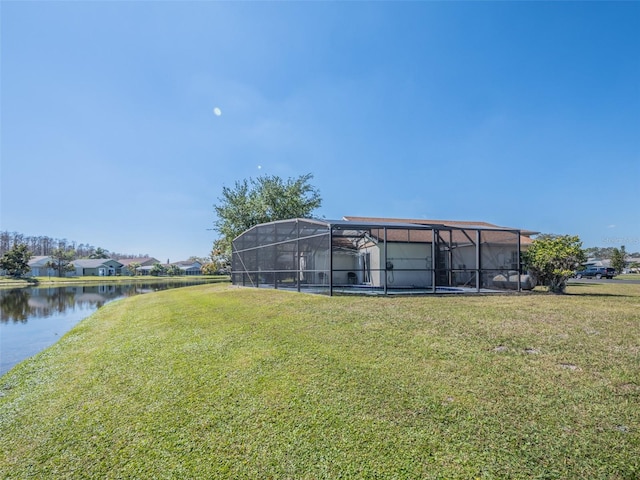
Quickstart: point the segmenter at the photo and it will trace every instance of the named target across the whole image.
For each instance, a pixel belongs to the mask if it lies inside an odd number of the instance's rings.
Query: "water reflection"
[[[162,290],[206,283],[203,279],[185,282],[79,285],[42,288],[37,287],[0,290],[0,375],[5,373],[16,364],[50,346],[82,319],[87,317],[106,303],[120,298]]]
[[[54,314],[64,313],[68,310],[74,310],[78,307],[93,307],[97,309],[108,302],[119,298],[161,290],[199,284],[204,282],[172,282],[157,284],[116,284],[38,288],[19,288],[7,290],[0,290],[0,322],[6,323],[11,321],[25,323],[32,317],[47,318]]]

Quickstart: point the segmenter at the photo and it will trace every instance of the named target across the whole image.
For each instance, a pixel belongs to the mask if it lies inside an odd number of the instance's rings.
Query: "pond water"
[[[183,282],[140,283],[130,284],[100,284],[47,287],[37,287],[0,290],[0,376],[20,362],[52,345],[63,335],[81,320],[87,317],[108,302],[121,298],[155,291],[207,283],[201,280]]]

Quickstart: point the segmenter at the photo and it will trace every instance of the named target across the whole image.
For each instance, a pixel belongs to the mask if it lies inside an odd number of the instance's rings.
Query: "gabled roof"
[[[406,219],[367,217],[345,216],[343,219],[349,222],[368,223],[395,223],[440,226],[459,228],[466,228],[476,230],[510,230],[515,231],[519,230],[521,235],[521,245],[528,245],[532,243],[530,236],[539,233],[539,232],[495,225],[488,222],[478,221],[465,221],[443,220],[419,219]]]
[[[199,265],[192,264],[190,265],[179,265],[179,268],[184,271],[188,271],[190,270],[195,271],[199,271],[201,270],[201,266]]]
[[[252,227],[234,239],[234,243],[242,237],[252,235],[250,243],[255,247],[261,243],[256,241],[257,236],[262,236],[264,242],[275,241],[275,236],[279,225],[287,226],[293,239],[301,223],[312,229],[311,225],[315,225],[319,230],[333,231],[333,243],[340,242],[339,237],[351,239],[343,245],[348,248],[349,243],[354,236],[363,235],[362,231],[368,231],[368,238],[380,240],[384,238],[391,242],[432,243],[435,232],[441,241],[457,245],[472,245],[478,242],[485,244],[515,244],[518,233],[520,238],[520,245],[526,247],[532,243],[530,236],[538,232],[527,231],[523,233],[520,229],[500,226],[485,222],[428,220],[424,219],[402,219],[363,217],[345,217],[339,220],[295,218],[264,223]],[[287,236],[286,231],[280,231],[279,235]],[[313,237],[320,231],[311,231]]]
[[[345,216],[344,220],[355,222],[393,223],[404,223],[426,225],[442,225],[450,227],[464,227],[476,229],[480,228],[508,230],[520,230],[522,234],[529,235],[533,235],[539,233],[539,232],[528,231],[517,228],[507,227],[496,225],[488,222],[480,221],[437,220],[427,219],[403,219],[391,218],[369,217]]]
[[[49,256],[34,256],[28,261],[28,265],[31,267],[36,267],[43,266],[53,257]]]
[[[125,267],[134,262],[140,263],[142,265],[151,265],[156,263],[160,263],[158,260],[152,257],[146,257],[142,258],[126,258],[118,259],[117,261],[119,262]]]
[[[203,265],[198,261],[194,261],[184,260],[186,261],[181,261],[173,262],[170,264],[176,265],[180,267],[188,267],[197,266],[199,267]]]

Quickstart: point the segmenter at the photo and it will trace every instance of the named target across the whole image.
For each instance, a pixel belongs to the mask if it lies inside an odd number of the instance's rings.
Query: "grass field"
[[[632,273],[628,274],[620,274],[615,276],[614,279],[623,280],[640,280],[640,274],[635,273]]]
[[[570,286],[568,295],[433,296],[397,298],[329,297],[216,285],[203,285],[138,296],[108,304],[63,337],[56,345],[0,377],[0,478],[272,478],[311,479],[358,478],[517,478],[636,479],[640,477],[640,285],[583,284]]]

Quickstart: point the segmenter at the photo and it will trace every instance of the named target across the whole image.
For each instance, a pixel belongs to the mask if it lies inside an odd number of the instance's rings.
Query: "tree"
[[[7,252],[11,249],[10,234],[8,231],[4,231],[0,232],[0,254],[3,254]]]
[[[198,262],[202,265],[203,265],[209,262],[211,258],[207,257],[191,256],[187,259],[187,261],[192,262]]]
[[[18,244],[3,254],[0,258],[0,269],[5,270],[8,275],[14,277],[22,277],[31,270],[28,263],[32,255],[26,244]]]
[[[231,252],[231,248],[227,249],[226,244],[222,238],[218,238],[213,244],[211,255],[211,264],[213,265],[213,269],[217,272],[229,272],[231,268],[232,257]]]
[[[138,262],[130,262],[127,268],[132,276],[136,276],[138,272],[137,271],[142,265]]]
[[[94,252],[89,255],[90,260],[91,259],[106,259],[110,258],[108,250],[106,250],[100,247],[97,247]]]
[[[208,263],[206,263],[201,267],[201,271],[203,275],[215,275],[219,273],[219,269],[218,269],[216,264],[212,262]]]
[[[150,275],[157,276],[163,275],[166,271],[164,266],[163,265],[159,263],[155,263],[150,270]]]
[[[214,243],[214,255],[230,254],[232,240],[246,230],[258,224],[292,218],[309,218],[312,212],[321,205],[321,198],[318,189],[312,186],[309,182],[313,177],[312,173],[295,178],[290,178],[285,181],[279,177],[266,175],[255,179],[251,178],[236,182],[233,188],[223,187],[222,196],[214,207],[217,218],[214,224],[214,229],[220,234],[220,238]]]
[[[53,249],[50,255],[53,258],[46,265],[47,268],[51,268],[58,271],[58,277],[62,277],[65,272],[73,271],[74,267],[73,266],[72,261],[75,257],[75,252],[72,250],[67,250],[61,247]]]
[[[585,257],[579,237],[566,235],[559,236],[546,234],[536,238],[524,254],[524,261],[531,274],[536,278],[539,284],[546,285],[549,291],[556,293],[564,293],[566,289],[566,282],[573,275],[574,271],[581,263],[585,261]]]
[[[625,262],[627,255],[624,244],[620,249],[614,247],[611,257],[611,265],[616,271],[618,275],[624,272],[625,266]]]
[[[182,271],[179,266],[174,264],[170,264],[165,267],[165,271],[167,275],[172,276],[178,276],[182,274]]]

